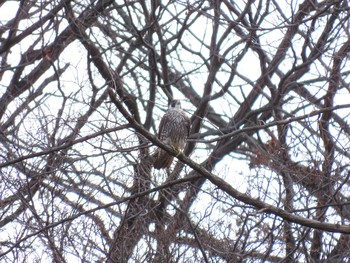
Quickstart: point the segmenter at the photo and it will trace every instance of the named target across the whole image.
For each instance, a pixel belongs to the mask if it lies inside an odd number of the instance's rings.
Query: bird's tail
[[[173,156],[168,154],[166,151],[160,149],[159,148],[155,154],[156,157],[155,160],[153,164],[154,168],[159,170],[160,169],[168,169],[171,165],[174,158]]]

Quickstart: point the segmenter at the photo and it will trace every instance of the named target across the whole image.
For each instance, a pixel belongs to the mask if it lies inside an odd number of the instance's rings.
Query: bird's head
[[[173,100],[169,105],[169,109],[181,109],[181,104],[180,100]]]

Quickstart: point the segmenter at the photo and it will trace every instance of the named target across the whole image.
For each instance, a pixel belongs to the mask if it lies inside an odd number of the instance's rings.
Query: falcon
[[[175,150],[180,151],[184,149],[186,144],[186,138],[188,137],[190,129],[190,119],[182,109],[181,106],[181,102],[178,100],[173,100],[169,105],[167,112],[163,116],[160,122],[158,132],[158,138],[164,143],[169,146],[173,147]],[[156,157],[153,165],[155,169],[168,169],[173,161],[174,157],[162,149],[158,149],[155,155]]]

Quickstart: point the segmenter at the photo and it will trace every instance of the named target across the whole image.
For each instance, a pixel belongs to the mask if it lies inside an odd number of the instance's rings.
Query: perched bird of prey
[[[178,100],[173,100],[169,105],[167,112],[164,115],[161,120],[158,131],[158,138],[164,143],[170,146],[179,151],[184,149],[186,144],[186,138],[188,137],[190,129],[190,119],[182,109],[181,106],[181,102]],[[156,158],[153,165],[155,169],[165,169],[169,168],[172,162],[174,157],[162,149],[158,149],[156,153]]]

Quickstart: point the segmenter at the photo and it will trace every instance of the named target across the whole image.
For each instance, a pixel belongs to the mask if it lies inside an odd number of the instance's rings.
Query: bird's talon
[[[176,158],[177,157],[178,157],[183,154],[182,150],[177,150]]]

